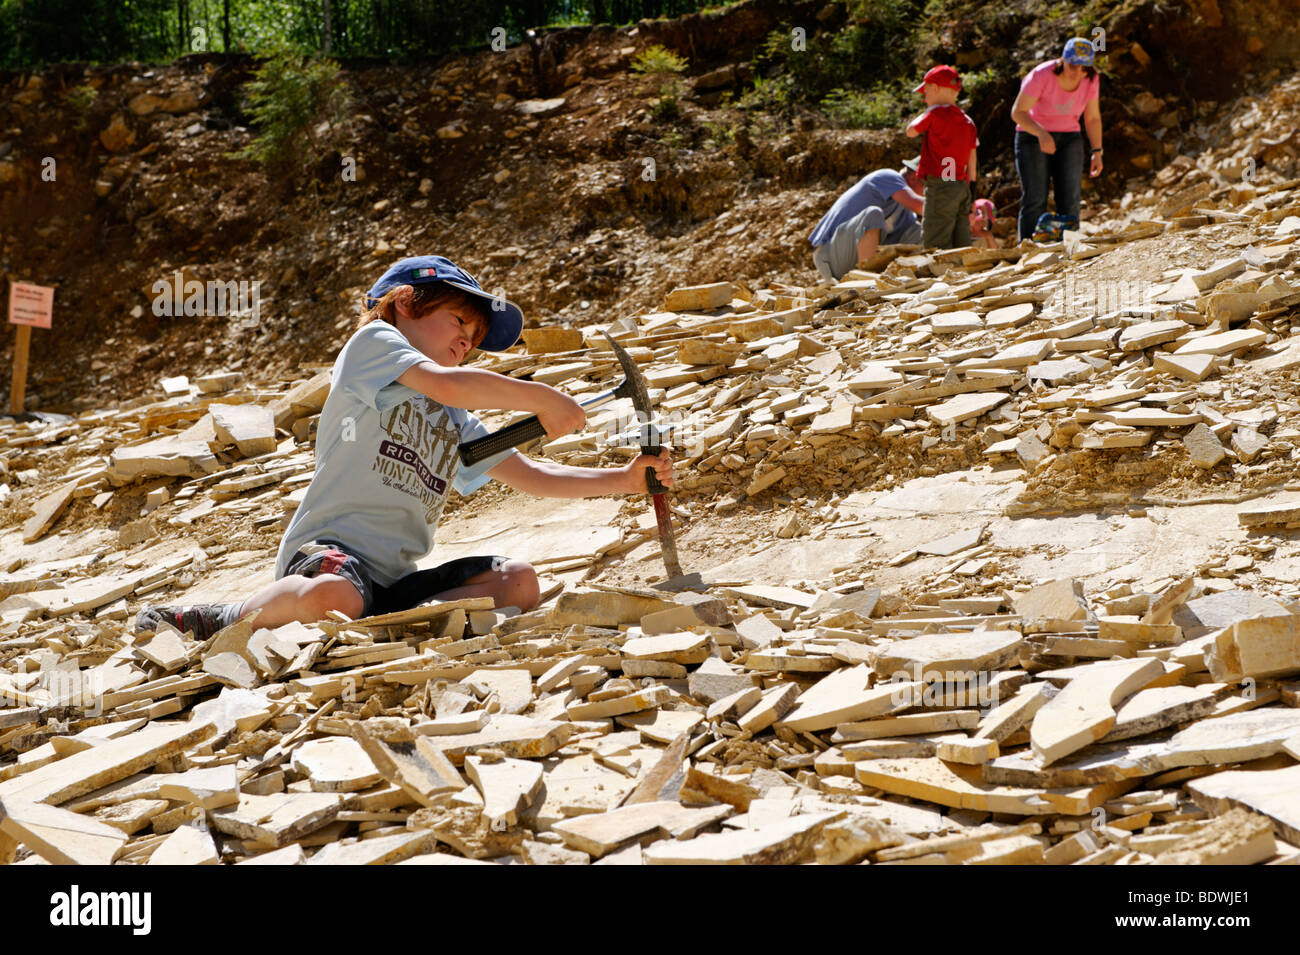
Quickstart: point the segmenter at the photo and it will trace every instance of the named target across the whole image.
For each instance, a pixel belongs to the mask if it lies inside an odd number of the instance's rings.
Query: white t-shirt
[[[511,450],[468,468],[460,468],[457,445],[490,433],[471,412],[442,405],[395,380],[412,366],[430,359],[412,346],[396,328],[383,321],[373,321],[356,332],[343,347],[332,370],[332,386],[318,422],[315,475],[280,544],[275,571],[277,580],[285,575],[290,558],[305,544],[321,540],[337,541],[363,562],[375,583],[387,587],[416,569],[415,562],[428,554],[451,486],[464,497],[490,480],[486,472],[515,451]]]

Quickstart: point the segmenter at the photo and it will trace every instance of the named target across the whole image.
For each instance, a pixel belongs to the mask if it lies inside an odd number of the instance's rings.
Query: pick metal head
[[[635,409],[647,421],[651,420],[652,414],[647,390],[640,369],[628,353],[605,330],[604,334],[624,371],[625,381],[615,390],[619,397],[631,398]]]

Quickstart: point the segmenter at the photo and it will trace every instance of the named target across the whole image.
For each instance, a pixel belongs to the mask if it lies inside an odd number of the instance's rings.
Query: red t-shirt
[[[956,105],[937,105],[927,110],[916,125],[916,129],[924,133],[918,174],[923,177],[931,176],[964,181],[968,179],[968,164],[971,150],[978,146],[977,129],[972,120]],[[949,161],[945,169],[945,159]]]

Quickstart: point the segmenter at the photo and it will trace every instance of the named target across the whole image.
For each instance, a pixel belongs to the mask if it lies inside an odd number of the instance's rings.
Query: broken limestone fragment
[[[1215,681],[1238,682],[1247,677],[1260,678],[1277,677],[1300,673],[1300,615],[1258,617],[1237,621],[1219,633],[1205,651],[1205,661]]]
[[[1053,580],[1034,587],[1026,593],[1019,596],[1013,601],[1013,608],[1026,624],[1032,621],[1084,621],[1088,615],[1088,609],[1083,598],[1083,589],[1080,581],[1071,578]]]
[[[1192,463],[1198,467],[1207,469],[1212,468],[1226,457],[1226,452],[1215,433],[1205,423],[1199,423],[1192,427],[1182,441]]]
[[[873,665],[876,672],[882,679],[896,678],[903,673],[913,680],[925,682],[952,682],[970,680],[978,673],[996,670],[1015,660],[1023,640],[1018,632],[977,630],[972,632],[932,634],[895,642],[882,648],[877,655]]]
[[[1084,747],[1105,735],[1115,723],[1115,709],[1126,699],[1162,675],[1164,671],[1158,659],[1110,661],[1090,665],[1035,714],[1030,730],[1031,746],[1045,766]]]

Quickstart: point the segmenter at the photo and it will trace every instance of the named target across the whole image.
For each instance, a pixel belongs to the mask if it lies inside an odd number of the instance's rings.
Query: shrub
[[[990,87],[995,86],[998,80],[997,72],[991,67],[977,72],[962,74],[962,90],[961,95],[968,98],[974,104]]]
[[[350,105],[350,93],[339,75],[340,69],[336,61],[304,57],[288,49],[280,49],[264,62],[246,86],[247,111],[259,129],[258,138],[236,154],[240,158],[253,160],[268,166],[310,162],[317,154],[315,148],[321,136],[317,129],[324,123],[327,132],[345,117]]]
[[[640,53],[633,61],[631,69],[636,72],[649,75],[656,74],[672,74],[684,72],[688,64],[684,58],[658,44],[649,47]]]
[[[84,84],[70,88],[63,96],[65,103],[78,115],[78,119],[73,128],[79,132],[85,131],[88,127],[89,114],[97,99],[98,94],[96,89],[88,84]]]
[[[899,125],[906,106],[894,90],[884,86],[879,86],[870,92],[837,88],[833,90],[822,99],[820,106],[823,112],[836,121],[851,128],[862,129],[876,129]]]
[[[724,148],[735,140],[735,129],[730,125],[724,122],[706,121],[703,125],[703,129],[708,142],[716,148]]]
[[[98,94],[96,89],[88,84],[84,84],[70,88],[64,95],[64,99],[68,106],[78,113],[84,115],[93,107]]]
[[[793,79],[787,75],[779,75],[771,78],[755,75],[752,88],[743,93],[737,105],[742,109],[773,112],[783,112],[793,104]]]
[[[670,81],[661,88],[659,97],[651,106],[651,115],[660,122],[673,122],[681,117],[682,111],[679,97],[680,89],[677,83]]]
[[[868,77],[892,77],[911,74],[910,53],[922,20],[920,14],[921,0],[857,0],[850,6],[851,22],[837,33],[808,36],[803,50],[794,47],[790,28],[775,30],[767,36],[753,60],[754,73],[775,80],[782,77],[788,86],[784,96],[787,102],[819,103],[835,89],[851,89]]]

